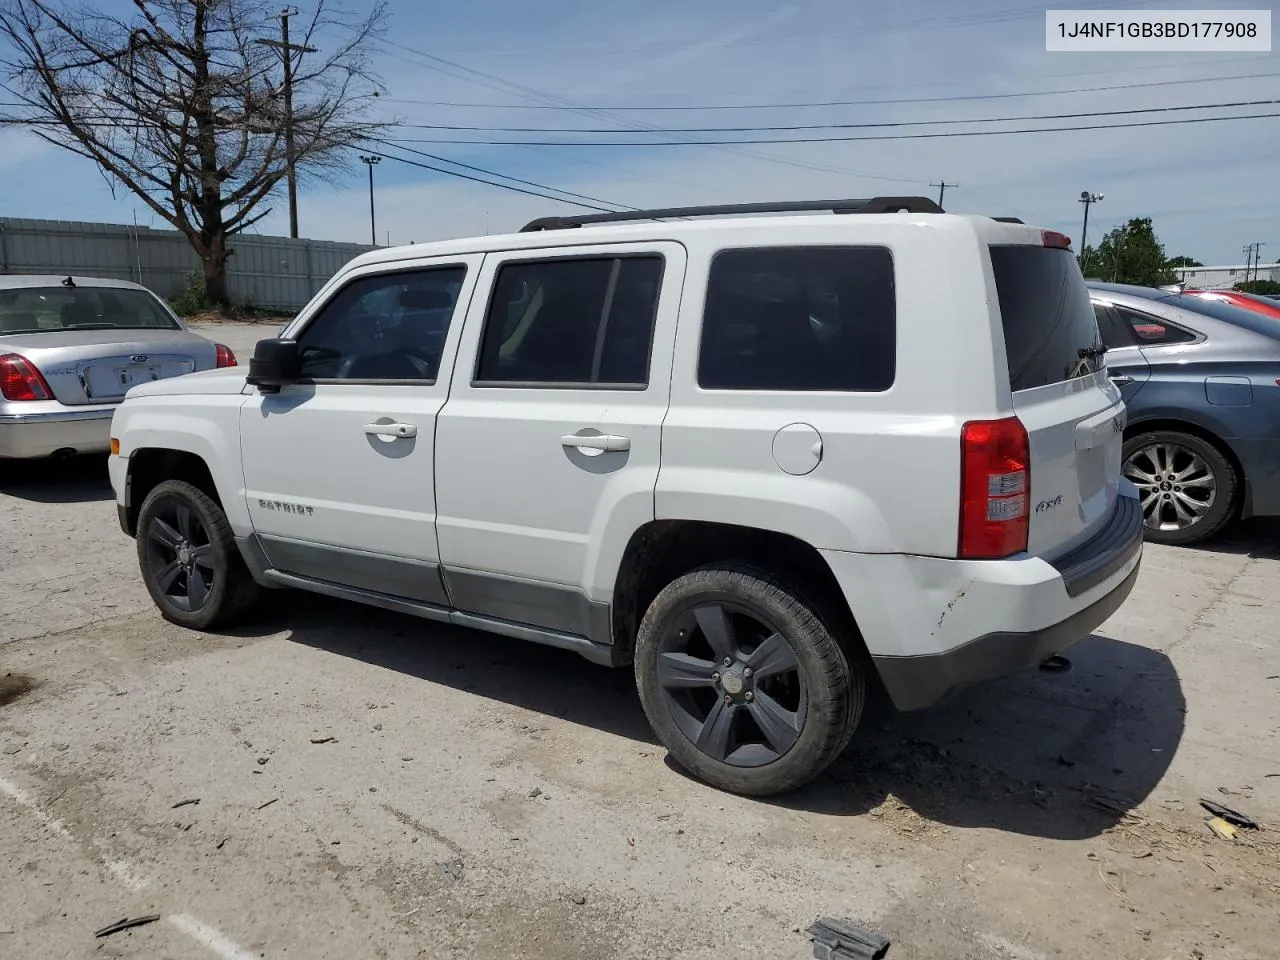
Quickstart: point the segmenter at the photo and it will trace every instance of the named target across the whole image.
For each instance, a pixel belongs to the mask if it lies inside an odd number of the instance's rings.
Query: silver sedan
[[[125,281],[77,277],[0,275],[0,458],[26,459],[108,451],[112,413],[130,388],[139,383],[237,363],[232,350],[189,331],[161,299],[143,286]]]

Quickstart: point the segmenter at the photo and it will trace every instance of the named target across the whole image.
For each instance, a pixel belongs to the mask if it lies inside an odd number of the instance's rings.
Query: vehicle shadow
[[[875,697],[849,749],[822,777],[800,792],[776,801],[783,806],[836,815],[875,814],[895,818],[910,831],[912,816],[957,828],[985,828],[1055,839],[1088,839],[1113,826],[1154,791],[1171,764],[1184,733],[1186,706],[1179,678],[1170,659],[1159,651],[1095,634],[1069,648],[1069,673],[1032,672],[970,688],[932,710],[905,715],[894,712],[884,696]]]
[[[109,501],[115,498],[108,478],[106,454],[31,461],[0,461],[0,493],[19,499],[42,503],[80,503]]]
[[[1211,552],[1248,556],[1255,559],[1280,559],[1280,518],[1270,517],[1258,517],[1232,524],[1221,534],[1206,542],[1187,549],[1194,549]]]
[[[782,807],[831,815],[898,815],[952,827],[990,829],[1060,839],[1094,837],[1115,824],[1153,791],[1167,770],[1183,735],[1185,704],[1179,679],[1168,657],[1144,647],[1094,635],[1070,648],[1071,670],[1063,674],[1032,673],[971,688],[943,706],[916,714],[897,714],[882,694],[874,695],[850,747],[827,772],[801,791],[765,801]],[[611,670],[590,664],[573,653],[316,596],[281,591],[254,626],[253,635],[289,630],[294,642],[651,745],[657,743],[641,710],[630,669]]]

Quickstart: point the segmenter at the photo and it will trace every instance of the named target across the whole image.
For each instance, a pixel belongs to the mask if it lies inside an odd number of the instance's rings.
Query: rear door
[[[1084,541],[1109,518],[1119,490],[1125,409],[1119,391],[1108,379],[1097,322],[1074,253],[1063,247],[1024,243],[992,245],[990,249],[1015,412],[1027,430],[1031,448],[1028,552],[1053,558]]]
[[[1150,376],[1149,365],[1136,341],[1133,328],[1109,303],[1095,299],[1093,303],[1093,309],[1107,353],[1105,358],[1108,374],[1112,382],[1119,390],[1126,403],[1130,402]]]
[[[436,472],[440,555],[452,601],[460,611],[608,642],[612,579],[632,531],[654,518],[654,493],[661,452],[661,427],[669,405],[671,354],[685,264],[684,248],[672,242],[652,242],[561,248],[549,259],[545,251],[487,255],[478,285],[489,297],[475,296],[451,389],[438,420]]]

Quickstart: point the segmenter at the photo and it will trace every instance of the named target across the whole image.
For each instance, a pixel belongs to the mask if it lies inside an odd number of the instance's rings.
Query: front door
[[[273,394],[257,392],[241,409],[241,444],[248,509],[258,538],[273,569],[301,577],[432,604],[447,604],[439,571],[435,524],[434,451],[436,418],[446,398],[461,321],[482,259],[480,255],[365,270],[346,281],[325,302],[295,325],[304,379]]]
[[[612,580],[632,531],[654,518],[654,490],[659,466],[661,427],[669,402],[671,353],[685,265],[684,248],[671,242],[561,249],[554,258],[520,253],[488,255],[479,286],[492,295],[473,302],[450,396],[439,417],[436,474],[441,558],[452,601],[464,612],[608,642]]]

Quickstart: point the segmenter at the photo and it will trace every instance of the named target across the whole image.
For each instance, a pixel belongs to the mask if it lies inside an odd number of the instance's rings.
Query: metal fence
[[[0,274],[72,274],[123,279],[141,283],[163,297],[175,297],[187,289],[193,275],[202,276],[200,261],[180,232],[139,226],[43,220],[0,218]],[[273,310],[294,311],[303,306],[335,272],[355,256],[373,248],[367,245],[241,234],[232,238],[233,255],[228,262],[229,294],[234,303]]]

